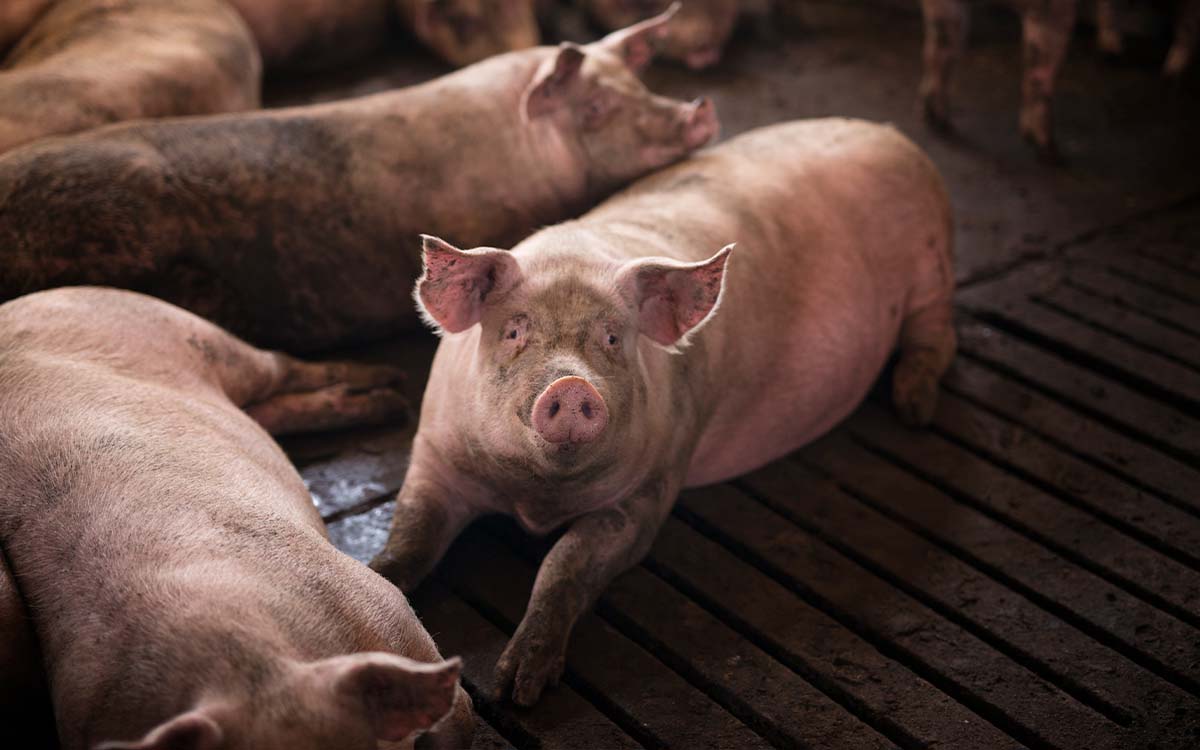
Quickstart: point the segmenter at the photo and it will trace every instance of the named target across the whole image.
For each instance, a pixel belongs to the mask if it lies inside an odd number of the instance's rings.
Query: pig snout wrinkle
[[[608,413],[604,399],[588,381],[576,376],[567,376],[554,381],[539,396],[533,407],[532,423],[535,430],[542,438],[551,443],[584,443],[594,441],[604,430],[608,421]]]

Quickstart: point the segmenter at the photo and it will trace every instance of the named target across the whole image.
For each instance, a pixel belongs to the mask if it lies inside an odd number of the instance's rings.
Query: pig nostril
[[[560,405],[557,401],[552,403],[548,412],[550,417],[552,418],[556,416],[560,409]]]
[[[590,402],[584,402],[581,406],[581,411],[585,418],[590,419],[592,418],[592,407]]]

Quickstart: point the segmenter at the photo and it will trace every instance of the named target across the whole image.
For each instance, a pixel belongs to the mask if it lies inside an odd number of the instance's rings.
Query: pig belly
[[[851,346],[843,340],[840,351],[814,357],[814,347],[794,344],[812,340],[801,335],[789,337],[793,344],[777,361],[782,364],[762,372],[756,383],[736,384],[738,391],[755,398],[729,399],[728,392],[722,395],[722,404],[706,427],[689,467],[685,485],[691,487],[716,483],[744,474],[796,450],[824,434],[852,413],[868,392],[895,347],[899,326],[887,327],[861,322],[846,330],[875,330],[884,334]],[[814,360],[825,363],[815,371],[812,367]]]

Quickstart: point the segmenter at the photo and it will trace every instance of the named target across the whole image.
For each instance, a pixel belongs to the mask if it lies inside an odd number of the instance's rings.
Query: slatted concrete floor
[[[528,538],[508,520],[487,520],[469,530],[413,602],[445,653],[465,656],[465,679],[482,719],[477,747],[558,748],[865,748],[888,747],[1113,749],[1200,748],[1200,207],[1196,202],[1086,239],[1053,259],[1029,263],[959,292],[961,353],[947,380],[935,425],[925,432],[907,431],[894,419],[882,395],[874,395],[846,424],[816,444],[732,483],[685,492],[645,563],[618,579],[574,633],[563,683],[529,711],[492,699],[492,667],[522,614],[545,542]],[[382,543],[391,508],[389,497],[403,479],[410,429],[362,434],[336,446],[316,441],[291,445],[338,545],[362,560]]]

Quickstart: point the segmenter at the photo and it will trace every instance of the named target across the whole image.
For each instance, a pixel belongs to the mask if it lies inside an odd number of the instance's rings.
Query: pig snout
[[[719,131],[719,122],[716,115],[715,107],[710,99],[703,97],[692,102],[688,107],[684,124],[684,138],[686,145],[689,149],[695,149],[704,145],[716,137]]]
[[[608,421],[608,414],[605,402],[597,390],[585,379],[573,375],[553,381],[540,395],[533,406],[532,423],[535,430],[542,438],[552,444],[593,442],[604,430]]]

